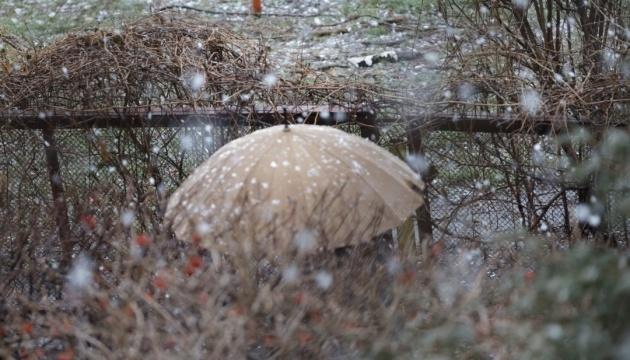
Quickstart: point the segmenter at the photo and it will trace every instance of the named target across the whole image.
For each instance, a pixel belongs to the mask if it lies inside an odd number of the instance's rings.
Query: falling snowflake
[[[203,235],[208,234],[211,230],[211,225],[206,222],[202,221],[203,222],[198,223],[195,228],[197,233],[201,235]]]
[[[526,10],[528,8],[529,4],[529,0],[512,0],[512,4],[517,8],[522,10]]]
[[[188,151],[192,149],[193,147],[193,140],[192,136],[188,135],[186,135],[181,138],[181,146],[183,150]]]
[[[294,243],[299,252],[303,253],[311,251],[315,249],[317,241],[316,240],[316,234],[313,230],[306,229],[297,233],[294,239]]]
[[[425,174],[429,169],[430,164],[424,155],[416,153],[411,153],[413,154],[408,154],[405,158],[406,163],[416,172],[420,174]]]
[[[423,55],[424,59],[424,60],[433,65],[437,65],[440,61],[440,54],[436,52],[428,52]]]
[[[265,87],[270,88],[271,88],[277,84],[278,78],[275,74],[269,73],[271,74],[266,74],[263,78],[262,82]]]
[[[475,86],[469,83],[462,83],[458,88],[457,94],[459,99],[465,101],[471,100],[472,97],[476,94],[477,90]]]
[[[522,92],[519,101],[521,109],[530,115],[535,115],[541,108],[542,104],[542,100],[538,92],[532,89],[527,89]]]
[[[332,284],[333,282],[333,278],[331,274],[329,272],[325,271],[319,271],[315,276],[315,281],[318,287],[319,287],[324,290],[328,289]]]
[[[545,333],[547,337],[553,340],[557,340],[561,339],[564,335],[564,332],[562,326],[558,324],[554,323],[553,324],[547,325],[545,329]]]
[[[202,72],[197,71],[195,72],[191,72],[187,73],[182,76],[182,81],[186,87],[190,89],[194,93],[196,93],[203,89],[206,83],[206,74]]]
[[[541,232],[547,232],[549,228],[548,225],[548,224],[543,221],[542,223],[541,221],[539,228]]]
[[[391,257],[387,262],[386,264],[386,268],[389,274],[396,274],[400,272],[402,268],[400,261],[395,257]]]
[[[296,283],[299,279],[299,270],[295,264],[292,264],[283,269],[282,274],[282,281],[286,283],[291,284]]]
[[[588,223],[591,226],[596,227],[601,224],[601,217],[593,211],[593,210],[589,205],[585,204],[580,204],[575,207],[574,213],[577,220],[584,223]]]
[[[346,113],[342,112],[335,112],[333,115],[333,117],[334,121],[338,123],[342,123],[346,121],[347,117]]]
[[[121,215],[120,220],[123,226],[128,227],[130,227],[133,223],[135,219],[135,213],[131,210],[124,210]]]
[[[90,287],[92,283],[93,277],[92,271],[93,269],[93,264],[91,260],[87,257],[81,254],[75,261],[70,271],[67,276],[68,284],[74,289],[85,289]]]

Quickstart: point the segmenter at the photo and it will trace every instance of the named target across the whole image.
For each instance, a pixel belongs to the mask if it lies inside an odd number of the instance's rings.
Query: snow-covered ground
[[[105,3],[95,0],[10,0],[0,3],[0,25],[6,30],[2,33],[16,33],[32,39],[32,43],[48,42],[52,37],[75,30],[117,26],[123,21],[171,6],[182,6],[209,11],[213,14],[202,13],[210,19],[228,25],[236,31],[261,40],[269,46],[272,61],[276,64],[276,72],[281,73],[291,65],[300,62],[331,75],[346,77],[356,77],[388,86],[419,99],[426,98],[428,89],[440,79],[436,68],[442,56],[441,45],[446,35],[447,28],[438,17],[436,12],[429,4],[420,8],[415,2],[404,0],[370,1],[327,0],[323,1],[263,0],[263,15],[259,17],[250,16],[250,1],[170,0],[117,0]],[[377,55],[385,52],[394,53],[395,62],[385,61],[370,66],[358,68],[348,59]],[[201,14],[192,10],[180,10],[184,14]],[[0,39],[0,47],[6,45]]]

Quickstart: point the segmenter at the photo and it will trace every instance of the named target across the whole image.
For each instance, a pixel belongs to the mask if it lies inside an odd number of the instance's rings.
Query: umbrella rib
[[[316,157],[311,154],[303,145],[302,143],[294,141],[292,141],[292,142],[294,146],[298,146],[302,151],[307,156],[312,160],[312,163],[321,166]],[[301,176],[295,176],[299,178],[300,178],[300,182],[302,185],[303,192],[303,196],[307,205],[307,209],[309,209],[309,211],[313,211],[315,209],[310,206],[308,198],[304,193],[306,189],[307,186],[305,186],[304,181]],[[300,134],[296,132],[296,136],[300,136]]]
[[[257,173],[255,171],[267,154],[268,151],[275,146],[275,142],[271,142],[271,144],[263,151],[263,155],[258,158],[254,163],[251,168],[248,175],[247,173],[245,177],[244,176],[243,183],[243,187],[239,191],[236,197],[240,196],[243,191],[246,191],[248,181],[250,181],[251,177],[252,176],[249,175]],[[269,181],[271,187],[273,184],[273,178]]]
[[[304,148],[304,143],[308,142],[308,137],[302,136],[298,133],[296,133],[296,136],[300,136],[305,141],[299,142],[294,141],[294,144],[297,144],[304,153],[312,160],[312,164],[319,165],[322,169],[324,168],[319,161],[318,157],[314,156],[305,146]],[[319,204],[325,204],[325,200],[326,194],[327,189],[325,188],[320,198],[316,199],[314,205],[308,207],[309,211],[314,212],[308,215],[312,216]],[[325,248],[330,248],[331,244],[332,245],[328,239],[323,238],[326,239],[326,243],[322,244]],[[305,201],[308,203],[308,197],[304,194]],[[300,181],[303,185],[303,181],[301,178]],[[343,220],[341,225],[342,227]]]
[[[369,146],[375,146],[377,151],[383,151],[390,155],[394,157],[394,159],[399,160],[402,164],[403,165],[407,166],[403,161],[399,159],[388,151],[384,149],[379,146],[369,142]],[[406,183],[397,177],[390,177],[394,180],[401,185],[409,189],[410,185]],[[387,170],[382,168],[379,162],[372,162],[375,166],[377,168],[385,173],[389,173]],[[367,158],[360,153],[354,153],[364,161],[369,161],[369,158]],[[417,174],[411,170],[410,173],[411,176],[417,176]],[[396,164],[399,165],[401,164]]]
[[[367,181],[364,176],[357,176],[361,179],[367,184],[369,188],[371,188],[374,193],[380,198],[382,203],[395,215],[398,216],[398,212],[394,210],[383,197],[374,187],[374,186]],[[349,164],[341,158],[332,153],[325,148],[323,148],[323,151],[327,153],[332,157],[343,162],[348,166],[349,166]],[[380,168],[380,167],[378,168],[387,173],[387,172]]]
[[[191,193],[187,187],[182,187],[180,186],[172,196],[169,202],[171,206],[167,206],[167,215],[168,213],[168,209],[173,207],[185,200],[186,201],[191,197]],[[181,213],[179,214],[172,215],[173,224],[177,227],[176,223],[179,224],[183,221],[183,222],[190,221],[188,214],[183,214]],[[191,176],[195,176],[199,172],[199,176],[203,177],[204,169],[201,167],[194,170],[192,174],[186,179],[182,185],[187,183],[187,181]],[[212,168],[216,167],[220,167],[224,164],[229,161],[230,157],[226,157],[223,161],[215,164],[212,164]],[[208,183],[214,182],[219,175],[220,170],[209,179]],[[216,154],[223,149],[223,151],[230,150],[226,147],[230,145],[229,144],[222,147],[214,153]],[[176,195],[178,196],[177,200],[180,200],[176,203],[173,202],[175,198],[172,197]],[[230,172],[237,166],[235,165],[234,167],[230,168]],[[204,200],[206,200],[208,196],[204,196]],[[177,193],[181,192],[181,195],[177,194]]]
[[[403,165],[407,166],[404,162],[388,151],[377,145],[373,143],[368,141],[366,145],[375,149],[372,150],[385,152],[387,155],[391,155]],[[360,153],[356,152],[357,153],[353,153],[365,161],[373,164],[373,165],[384,173],[389,174],[389,172],[381,166],[379,162],[373,162],[368,158],[367,158]],[[401,180],[395,177],[391,177],[399,184],[409,189],[410,185]],[[413,176],[417,174],[411,170],[409,174]],[[358,145],[363,146],[363,143]],[[354,139],[350,141],[355,141]],[[401,164],[396,164],[399,165]]]

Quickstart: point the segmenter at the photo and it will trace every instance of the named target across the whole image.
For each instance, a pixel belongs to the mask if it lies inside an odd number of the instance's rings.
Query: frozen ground
[[[79,29],[88,29],[119,24],[122,19],[135,17],[170,6],[185,6],[209,11],[214,14],[205,14],[212,20],[228,25],[237,31],[262,40],[268,45],[271,51],[271,60],[277,64],[276,71],[280,73],[294,63],[303,62],[330,75],[356,77],[393,88],[410,97],[422,100],[427,96],[427,88],[439,81],[438,73],[435,69],[441,58],[441,45],[446,35],[447,28],[440,20],[430,1],[390,0],[381,1],[369,0],[352,1],[342,0],[263,0],[263,17],[250,16],[250,1],[204,0],[185,1],[143,0],[116,0],[105,2],[94,0],[9,0],[0,3],[0,34],[19,33],[31,39],[33,43],[50,40],[52,36]],[[348,59],[377,55],[384,52],[394,53],[395,61],[384,61],[368,67],[357,67]],[[190,10],[181,10],[183,14],[197,12]]]
[[[272,14],[290,14],[294,16],[252,18],[248,17],[228,17],[229,22],[238,29],[268,42],[272,53],[272,58],[282,72],[283,67],[301,61],[330,75],[356,77],[406,92],[409,97],[422,98],[426,93],[426,89],[440,80],[436,69],[441,57],[441,44],[446,36],[447,27],[437,18],[436,11],[429,6],[422,8],[398,8],[393,5],[399,2],[382,1],[377,5],[366,5],[369,1],[341,1],[337,0],[319,1],[305,1],[264,1],[266,12]],[[354,64],[367,57],[384,53],[394,54],[395,59],[384,60],[366,67],[358,67]],[[216,6],[215,10],[230,12],[247,12],[250,8],[244,5],[234,6],[234,2],[226,2]],[[371,59],[365,59],[368,66]],[[204,4],[194,5],[202,8]]]

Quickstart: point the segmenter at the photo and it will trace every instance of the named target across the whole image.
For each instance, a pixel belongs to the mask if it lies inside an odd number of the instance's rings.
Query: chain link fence
[[[559,181],[569,164],[549,137],[538,135],[473,133],[434,131],[426,133],[423,140],[426,157],[432,165],[430,173],[429,200],[435,241],[445,240],[452,244],[488,241],[500,234],[523,230],[573,240],[579,235],[574,210],[579,201],[578,190]],[[72,231],[80,231],[92,217],[98,218],[111,210],[114,216],[129,207],[146,208],[153,220],[141,223],[143,227],[149,228],[159,223],[167,195],[198,165],[224,144],[255,129],[251,127],[221,127],[208,126],[189,128],[160,128],[59,130],[55,133],[61,166],[61,177],[66,195]],[[4,246],[9,246],[19,238],[20,229],[40,227],[43,239],[56,237],[49,178],[44,155],[45,143],[39,130],[2,130],[0,134],[0,143],[3,160],[0,164],[0,214],[2,219]],[[629,220],[611,218],[603,223],[606,233],[617,241],[628,243]]]
[[[430,186],[431,217],[438,237],[452,240],[489,241],[502,234],[525,231],[554,236],[571,242],[580,236],[581,229],[575,215],[575,208],[584,200],[579,197],[580,185],[565,181],[571,165],[553,139],[545,135],[477,133],[435,131],[427,133],[424,139],[426,155],[435,170]],[[615,194],[610,194],[608,201],[603,201],[607,206],[602,210],[603,218],[599,231],[615,242],[628,244],[629,219],[611,217],[611,207],[614,203]]]

